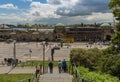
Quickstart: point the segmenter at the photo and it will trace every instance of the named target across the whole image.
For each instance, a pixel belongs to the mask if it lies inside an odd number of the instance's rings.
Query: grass
[[[32,74],[0,74],[0,82],[19,82],[21,80],[28,78],[32,78]],[[27,82],[28,82],[28,80],[24,81]]]
[[[42,65],[44,63],[41,61],[37,61],[36,60],[32,61],[22,62],[17,65],[19,67],[33,67]],[[58,66],[58,61],[54,61],[54,63],[53,61],[54,67]],[[48,66],[48,63],[50,62],[46,61],[45,60],[45,64],[43,65]],[[68,62],[67,62],[68,64],[70,63]]]
[[[20,82],[20,80],[31,78],[32,78],[33,74],[0,74],[0,82]],[[34,60],[32,61],[22,62],[17,65],[17,67],[33,67],[37,66],[42,65],[43,62],[42,61],[38,61]],[[54,61],[53,64],[54,62],[54,67],[58,66],[58,61]],[[45,61],[45,66],[48,66],[48,61]],[[28,82],[28,80],[27,80],[23,82]],[[69,61],[67,63],[69,66]]]

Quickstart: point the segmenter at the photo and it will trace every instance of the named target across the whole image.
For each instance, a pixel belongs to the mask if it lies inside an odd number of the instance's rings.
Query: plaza
[[[33,60],[38,60],[42,61],[43,59],[43,46],[42,42],[19,42],[15,44],[16,46],[16,58],[22,61]],[[55,50],[54,57],[54,58],[56,61],[64,59],[69,60],[69,58],[70,50],[76,48],[85,48],[83,49],[96,48],[103,49],[107,47],[107,45],[98,44],[98,43],[91,44],[84,42],[77,42],[79,43],[75,42],[77,43],[63,43],[63,47],[58,50]],[[0,42],[0,61],[3,61],[5,57],[6,58],[13,58],[14,47],[14,43],[13,42],[9,43],[10,44],[4,42]],[[45,47],[45,60],[47,60],[51,58],[51,49],[55,46],[59,46],[60,43],[56,42],[49,42],[49,45]]]

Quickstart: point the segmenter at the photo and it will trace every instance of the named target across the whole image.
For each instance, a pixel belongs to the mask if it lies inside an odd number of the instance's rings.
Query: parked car
[[[6,43],[10,43],[13,42],[13,39],[8,39],[7,38]]]

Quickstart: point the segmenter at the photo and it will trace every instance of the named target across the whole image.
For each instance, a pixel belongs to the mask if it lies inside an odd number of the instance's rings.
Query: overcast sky
[[[54,24],[58,23],[71,24],[80,24],[81,22],[86,23],[91,23],[112,22],[113,20],[113,16],[111,12],[108,7],[108,4],[110,0],[0,0],[0,24],[18,24],[29,23],[36,24],[34,23],[41,24]]]

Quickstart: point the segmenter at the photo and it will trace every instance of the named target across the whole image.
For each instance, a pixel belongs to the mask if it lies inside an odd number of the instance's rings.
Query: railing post
[[[75,72],[75,76],[77,79],[77,69]]]
[[[72,64],[72,75],[73,73],[73,68],[74,64]]]
[[[31,79],[29,77],[28,82],[31,82]]]

